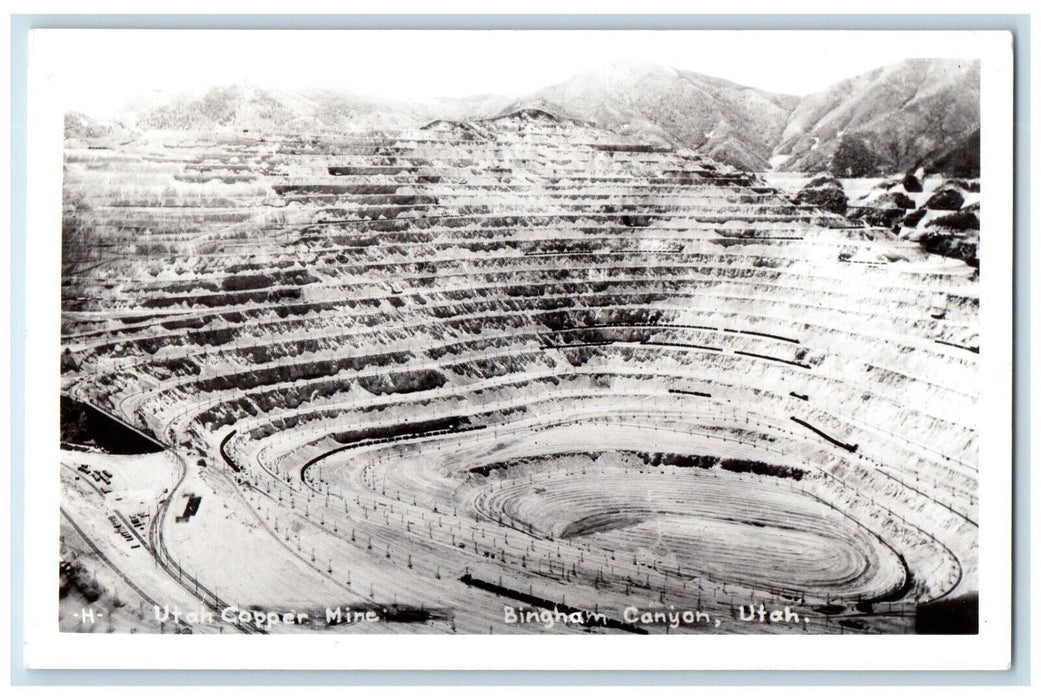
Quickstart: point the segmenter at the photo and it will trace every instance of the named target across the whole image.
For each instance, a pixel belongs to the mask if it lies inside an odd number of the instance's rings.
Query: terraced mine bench
[[[976,590],[978,283],[973,269],[891,235],[790,200],[758,178],[687,151],[632,141],[590,126],[528,111],[477,123],[437,122],[422,130],[353,136],[172,139],[131,145],[123,151],[68,150],[63,380],[91,402],[203,457],[199,475],[235,475],[210,496],[245,503],[243,519],[353,601],[445,606],[455,631],[515,631],[494,615],[505,600],[551,601],[620,618],[628,603],[697,607],[722,621],[718,631],[743,630],[737,610],[751,599],[806,606],[808,619],[790,632],[911,631],[916,605]],[[219,579],[216,589],[248,595],[242,581]],[[186,533],[178,560],[202,556]],[[673,455],[653,467],[639,455]]]

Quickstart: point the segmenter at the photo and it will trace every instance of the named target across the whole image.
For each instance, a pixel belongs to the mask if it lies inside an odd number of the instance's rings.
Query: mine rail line
[[[128,313],[132,315],[146,313],[148,317],[136,322],[144,324],[152,323],[155,315],[164,315],[175,320],[191,319],[195,321],[208,317],[212,317],[241,312],[241,307],[234,305],[220,307],[205,307],[187,311],[180,309],[151,309]],[[332,307],[328,301],[314,301],[289,304],[256,304],[252,308],[255,312],[286,307],[287,310],[300,311],[328,306]],[[438,290],[439,294],[461,291],[478,291],[497,290],[509,285],[484,285],[478,288],[472,287],[448,287]],[[105,329],[62,336],[65,341],[76,338],[87,337],[111,332]],[[760,286],[774,287],[790,291],[803,290],[789,285],[782,285],[770,283],[760,283]],[[628,283],[646,281],[647,277],[629,277],[617,279],[613,281]],[[723,269],[716,265],[697,264],[692,266],[684,265],[684,267]],[[359,297],[356,301],[382,300],[383,295],[372,296]],[[817,310],[838,310],[833,307],[802,305]],[[693,281],[705,282],[715,279],[711,276],[693,278]],[[681,297],[700,298],[706,296],[702,294],[682,294]],[[741,300],[755,300],[757,297],[741,296],[732,297]],[[441,302],[438,307],[452,307],[455,302]],[[925,340],[919,336],[913,335],[907,337],[917,340]],[[849,330],[824,326],[832,330]],[[574,295],[551,295],[571,297]]]
[[[585,373],[569,373],[563,378],[573,378],[578,377],[585,376]],[[494,385],[499,386],[514,385],[522,382],[525,380],[515,380],[504,385],[496,383]],[[545,376],[558,376],[551,372],[547,372]],[[349,405],[352,409],[357,407],[353,403]],[[492,385],[490,382],[488,386]],[[370,405],[366,403],[365,405]]]
[[[160,607],[157,602],[132,581],[121,569],[114,564],[79,526],[64,508],[60,508],[60,514],[100,560],[110,568],[122,579],[124,583],[148,604],[158,609]],[[191,632],[191,625],[180,621],[177,626]],[[131,528],[131,532],[137,533]]]
[[[833,437],[809,423],[794,416],[789,417],[794,422],[808,429],[829,442],[839,447],[852,453],[857,452],[858,445],[843,442]]]
[[[778,362],[806,369],[813,369],[812,365],[800,362],[757,353],[739,350],[734,350],[734,354],[739,355],[757,358],[769,361]]]
[[[960,517],[965,518],[968,522],[972,523],[973,521],[962,514],[958,513],[958,511],[952,507],[948,505],[944,504],[940,501],[936,501],[946,508]],[[881,472],[885,475],[905,485],[907,485],[905,482],[885,472]],[[919,491],[912,488],[912,489],[918,493],[920,493]],[[846,445],[844,442],[840,445]],[[911,488],[909,485],[908,488]]]
[[[162,499],[156,513],[149,526],[148,541],[144,540],[134,528],[130,528],[131,533],[140,539],[148,551],[152,553],[155,561],[170,577],[176,581],[188,592],[219,614],[226,605],[216,594],[198,581],[196,577],[184,571],[180,564],[174,560],[167,549],[162,527],[163,522],[170,503],[187,476],[188,470],[185,460],[170,447],[162,443],[106,410],[86,401],[79,401],[117,422],[156,445],[175,458],[180,466],[180,477],[165,499]],[[267,633],[263,629],[247,625],[236,620],[232,625],[244,633]]]
[[[977,346],[967,346],[958,344],[940,339],[936,339],[936,343],[943,345],[952,347],[964,350],[978,355],[981,349]]]
[[[696,396],[704,398],[711,398],[712,396],[710,393],[697,391],[685,390],[680,389],[670,388],[668,393]]]
[[[219,474],[231,487],[237,496],[253,516],[261,528],[282,548],[292,556],[329,581],[349,592],[353,595],[357,595],[371,603],[376,601],[337,579],[321,567],[315,566],[314,562],[293,549],[278,533],[272,529],[256,507],[252,505],[239,485],[225,473]],[[268,493],[247,482],[244,486],[245,489],[254,493],[259,497],[266,498],[274,505],[277,501]],[[340,535],[334,531],[330,532],[327,527],[315,523],[313,519],[296,511],[297,515],[301,515],[313,525],[318,527],[327,534]]]
[[[553,212],[490,212],[478,214],[447,214],[406,217],[401,220],[411,222],[437,220],[475,221],[504,219],[519,220],[544,219],[551,222],[558,219],[577,223],[590,217],[590,213],[579,210],[565,210]],[[334,219],[310,224],[287,224],[275,226],[263,227],[262,230],[282,231],[286,230],[311,231],[332,225],[373,223],[380,220],[373,218]],[[786,214],[760,214],[756,221],[762,223],[783,223],[802,220],[798,213]],[[707,223],[726,223],[732,219],[732,215],[726,213],[712,214],[697,212],[699,221]],[[635,214],[595,212],[596,217],[622,220]],[[321,239],[325,236],[313,234],[300,240],[310,238]],[[673,212],[665,211],[650,216],[657,216]],[[639,226],[631,226],[627,228],[642,228]]]
[[[226,450],[228,444],[233,438],[237,432],[237,430],[233,428],[222,440],[219,445],[219,451],[220,455],[229,467],[230,466],[235,472],[241,472],[242,468],[240,467],[231,459]]]
[[[670,329],[694,329],[714,333],[723,332],[716,328],[707,326],[668,324],[657,325],[653,324],[603,324],[599,326],[569,327],[556,330],[536,331],[521,334],[514,332],[499,332],[494,335],[432,346],[428,350],[463,347],[473,344],[487,343],[488,338],[507,339],[523,336],[543,336],[568,333],[580,333],[605,328],[630,328],[654,330],[659,328]],[[716,351],[720,348],[687,343],[674,343],[643,339],[636,342],[646,345],[658,345],[670,347],[689,347]],[[245,352],[265,348],[269,343],[250,341],[246,344],[226,344],[223,351]],[[337,330],[318,335],[322,340],[340,341],[354,338],[354,335]],[[403,347],[399,349],[388,348],[376,353],[371,353],[365,356],[378,359],[391,356],[395,352],[404,352]],[[306,343],[316,334],[310,334],[306,337],[296,337],[284,339],[282,343]],[[728,332],[771,337],[769,334],[731,329],[724,329]],[[181,357],[188,358],[205,354],[208,350],[201,349],[185,354]],[[182,378],[174,380],[182,383],[196,380],[186,375],[176,375]],[[117,369],[124,370],[144,364],[149,360],[143,360],[137,364],[121,366]],[[787,362],[783,359],[757,355],[755,356]],[[402,330],[409,327],[402,324]],[[634,342],[620,340],[616,342]],[[169,388],[175,385],[167,383]]]
[[[167,498],[162,500],[155,516],[150,524],[146,546],[153,553],[155,560],[171,578],[175,580],[186,590],[219,615],[229,606],[212,591],[191,574],[183,571],[182,567],[170,554],[167,548],[162,526],[170,503],[187,476],[187,465],[181,456],[169,449],[170,454],[176,458],[181,466],[181,474],[177,484],[171,489]],[[240,621],[236,618],[232,625],[243,633],[250,634],[256,633],[267,634],[266,630],[258,626],[251,626]]]
[[[901,570],[901,580],[898,585],[894,585],[891,589],[872,596],[855,595],[856,602],[874,603],[885,602],[897,602],[904,599],[914,589],[914,576],[904,556],[899,552],[881,535],[860,519],[842,510],[813,492],[800,488],[800,492],[838,514],[840,517],[844,517],[855,523],[871,535],[880,544],[887,550],[897,557]]]
[[[379,438],[372,438],[356,441],[323,453],[309,460],[300,468],[300,480],[307,485],[307,472],[311,466],[333,455],[347,450],[358,449],[371,446],[446,435],[452,435],[486,429],[487,425],[473,425],[448,428],[443,428],[413,432]]]
[[[899,521],[904,525],[916,531],[944,551],[953,563],[955,571],[955,578],[953,583],[940,594],[931,599],[931,601],[944,599],[950,595],[961,583],[964,577],[963,564],[953,550],[930,532],[908,520],[882,503],[872,498],[873,505],[887,512],[890,516]],[[833,480],[855,493],[863,495],[859,488],[833,473],[822,471],[826,478]],[[829,507],[834,508],[831,504],[808,491],[802,490],[808,495],[816,498]],[[902,562],[906,561],[901,557]]]
[[[796,600],[805,595],[805,591],[800,589],[788,588],[780,586],[765,586],[761,589],[790,600]],[[685,578],[678,569],[674,573],[665,568],[659,568],[656,564],[653,569],[664,576],[673,575],[680,578]],[[670,429],[670,432],[682,433],[686,435],[695,434],[705,437],[713,437],[711,434],[694,431],[679,431]],[[528,535],[532,534],[529,530],[519,527],[513,523],[499,523]],[[851,599],[858,602],[868,600],[869,596],[857,595]],[[715,581],[714,577],[704,574],[700,576],[706,580]],[[629,423],[622,421],[619,425],[630,425]],[[737,440],[740,444],[752,444]],[[638,428],[640,424],[631,424]],[[720,438],[725,442],[728,438]],[[597,420],[591,420],[596,424]]]

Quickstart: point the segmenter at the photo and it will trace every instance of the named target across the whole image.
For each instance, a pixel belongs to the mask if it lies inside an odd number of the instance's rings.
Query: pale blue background
[[[12,15],[11,176],[11,436],[11,682],[15,685],[493,685],[501,684],[638,686],[647,685],[1023,685],[1030,684],[1029,515],[1029,259],[1029,113],[1030,17],[1019,15],[475,15]],[[1014,368],[1015,372],[1013,505],[1014,511],[1013,669],[1006,672],[872,672],[724,671],[615,672],[405,671],[26,671],[23,666],[23,508],[24,472],[23,429],[25,298],[26,93],[27,31],[33,28],[234,29],[894,29],[923,30],[1000,29],[1013,31],[1015,50],[1015,117]]]

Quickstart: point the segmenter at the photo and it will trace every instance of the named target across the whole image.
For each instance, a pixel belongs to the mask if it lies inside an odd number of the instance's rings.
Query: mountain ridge
[[[336,89],[271,90],[246,85],[218,86],[200,94],[145,101],[123,119],[137,129],[203,129],[355,131],[416,127],[437,119],[464,121],[484,119],[525,109],[540,109],[565,118],[591,122],[630,137],[694,150],[747,171],[832,172],[843,177],[904,172],[924,166],[956,171],[959,176],[978,174],[978,154],[973,155],[971,134],[979,129],[979,62],[948,59],[910,59],[862,73],[805,96],[775,93],[707,75],[655,64],[617,62],[589,70],[519,98],[491,94],[426,99],[412,102],[366,97]]]

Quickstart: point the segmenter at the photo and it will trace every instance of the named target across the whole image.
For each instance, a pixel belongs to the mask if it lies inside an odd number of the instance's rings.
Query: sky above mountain
[[[131,98],[158,92],[203,92],[208,86],[244,83],[275,89],[326,88],[389,99],[424,99],[496,94],[517,98],[611,62],[658,64],[709,75],[774,93],[803,95],[822,90],[845,78],[912,57],[972,57],[973,46],[946,32],[907,32],[633,31],[420,31],[196,32],[115,30],[107,31],[46,30],[33,36],[32,58],[67,108],[102,117],[115,116]]]

